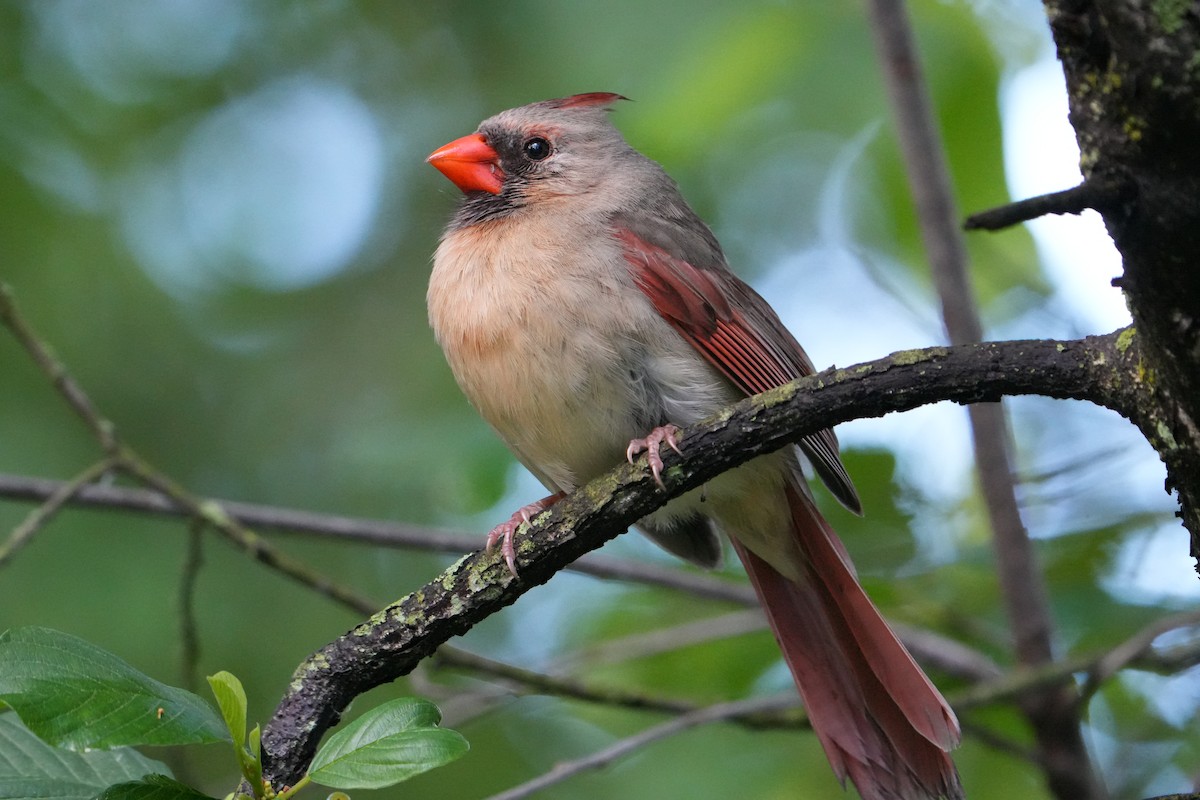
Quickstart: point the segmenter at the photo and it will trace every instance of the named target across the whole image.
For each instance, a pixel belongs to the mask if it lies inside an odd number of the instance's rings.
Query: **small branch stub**
[[[1078,214],[1090,209],[1101,211],[1109,210],[1130,200],[1133,193],[1132,183],[1124,181],[1103,181],[1096,179],[1090,179],[1070,189],[1029,198],[973,214],[964,221],[965,230],[980,230],[997,231],[1050,214]]]

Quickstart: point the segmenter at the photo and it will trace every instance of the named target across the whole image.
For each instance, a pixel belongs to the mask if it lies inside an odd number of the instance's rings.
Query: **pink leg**
[[[486,552],[491,553],[497,542],[501,542],[501,551],[512,575],[516,577],[514,536],[520,525],[530,523],[533,516],[545,510],[566,495],[562,492],[557,492],[542,499],[524,506],[517,510],[508,521],[502,523],[491,530],[487,537]]]
[[[664,441],[678,454],[682,455],[678,442],[677,434],[681,431],[678,427],[670,423],[654,428],[645,438],[632,440],[627,449],[627,460],[632,463],[636,455],[644,451],[647,453],[647,459],[654,479],[661,488],[665,488],[661,476],[663,465],[659,452]]]

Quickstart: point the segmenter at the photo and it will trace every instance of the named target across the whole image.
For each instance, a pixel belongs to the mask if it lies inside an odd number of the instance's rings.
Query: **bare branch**
[[[974,296],[965,267],[967,258],[964,241],[958,229],[958,216],[943,148],[903,0],[872,0],[868,4],[874,36],[896,121],[896,130],[902,150],[922,237],[941,304],[943,317],[951,344],[963,344],[981,341],[983,333]]]
[[[1152,622],[1115,647],[1091,654],[1071,656],[1056,662],[1035,667],[1021,667],[995,680],[952,693],[947,697],[955,709],[966,709],[1024,697],[1040,689],[1068,683],[1079,673],[1096,674],[1098,681],[1109,680],[1115,672],[1105,668],[1116,660],[1123,661],[1122,666],[1132,666],[1149,671],[1161,672],[1165,669],[1174,672],[1195,664],[1200,658],[1200,639],[1159,654],[1150,649],[1154,639],[1169,631],[1200,624],[1200,612],[1186,612]]]
[[[167,476],[157,471],[130,451],[126,450],[122,462],[125,471],[145,484],[170,497],[172,501],[186,509],[196,519],[209,526],[253,559],[306,587],[362,614],[369,614],[378,608],[378,603],[366,598],[312,569],[278,549],[258,534],[242,525],[227,515],[221,507],[194,496]]]
[[[103,416],[47,345],[37,335],[17,308],[12,290],[7,284],[0,282],[0,320],[10,331],[79,417],[85,422],[108,455],[115,455],[120,447],[113,423]]]
[[[522,693],[540,693],[632,709],[658,711],[672,713],[686,713],[696,710],[696,705],[689,701],[665,697],[614,687],[604,687],[562,676],[549,675],[503,663],[456,648],[441,647],[433,659],[435,665],[467,670],[520,686]]]
[[[1095,663],[1089,671],[1086,683],[1081,693],[1084,698],[1090,697],[1099,687],[1113,675],[1147,652],[1158,637],[1168,632],[1184,627],[1200,625],[1200,610],[1180,613],[1152,622],[1116,647]]]
[[[219,509],[229,518],[248,528],[264,531],[308,534],[379,546],[440,552],[457,556],[479,549],[484,541],[482,535],[442,530],[381,520],[304,511],[288,508],[213,498],[196,498],[201,507]],[[744,605],[755,605],[757,601],[750,586],[678,566],[666,566],[589,554],[567,567],[573,571],[597,577],[653,585],[685,592],[698,597]],[[148,488],[92,484],[85,484],[68,493],[64,504],[104,510],[124,510],[186,519],[195,513],[192,508],[173,501],[168,494]],[[43,502],[62,492],[69,486],[69,482],[0,473],[0,498]]]
[[[0,546],[0,567],[6,565],[22,547],[26,545],[38,531],[91,482],[113,469],[115,462],[113,458],[105,458],[86,469],[70,481],[58,483],[52,492],[46,495],[42,504],[29,513]]]
[[[1134,188],[1126,182],[1118,183],[1094,178],[1085,181],[1069,189],[1025,199],[973,214],[964,221],[964,229],[996,231],[1051,214],[1079,214],[1088,209],[1103,210],[1128,201]]]
[[[678,625],[646,631],[606,641],[581,649],[567,657],[560,659],[551,666],[554,673],[569,672],[583,665],[594,666],[644,658],[716,640],[768,629],[765,615],[757,605],[753,608],[691,621]]]

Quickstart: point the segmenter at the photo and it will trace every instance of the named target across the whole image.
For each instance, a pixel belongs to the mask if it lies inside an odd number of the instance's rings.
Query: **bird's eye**
[[[525,155],[530,161],[541,161],[548,157],[551,153],[551,145],[545,138],[539,137],[531,137],[524,142],[522,148]]]

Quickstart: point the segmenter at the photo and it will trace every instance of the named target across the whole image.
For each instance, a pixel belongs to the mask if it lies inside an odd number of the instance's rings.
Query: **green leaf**
[[[165,775],[150,774],[137,781],[127,782],[111,786],[98,796],[95,800],[213,800],[206,795]]]
[[[131,749],[121,748],[109,751],[93,751],[78,753],[56,748],[39,739],[11,713],[0,713],[0,800],[22,800],[36,798],[48,800],[89,800],[111,785],[138,779],[147,774],[168,771],[165,765],[150,759]]]
[[[254,790],[257,796],[262,783],[262,768],[260,754],[260,730],[257,725],[250,734],[251,738],[247,743],[247,699],[243,686],[237,677],[226,671],[221,671],[207,678],[233,741],[240,771],[245,779]]]
[[[375,789],[391,785],[459,758],[470,748],[465,739],[455,731],[437,727],[441,714],[433,703],[415,698],[405,698],[386,703],[370,711],[330,737],[313,759],[309,774],[310,780],[325,786],[346,789]]]
[[[30,730],[51,744],[76,750],[134,745],[172,745],[229,740],[222,720],[205,701],[186,691],[153,680],[110,653],[77,637],[41,627],[24,627],[0,633],[0,697],[12,707]]]
[[[258,795],[258,789],[263,786],[263,765],[259,758],[259,728],[254,726],[253,740],[247,748],[246,738],[246,692],[237,676],[223,669],[215,675],[209,675],[209,683],[229,732],[233,737],[234,751],[238,757],[238,770]]]
[[[243,766],[243,774],[249,785],[255,789],[263,785],[261,750],[261,729],[258,724],[249,733],[247,752],[248,760]]]
[[[247,712],[247,699],[243,686],[237,677],[226,671],[221,671],[207,678],[218,705],[219,709],[234,743],[240,745],[246,741]]]

